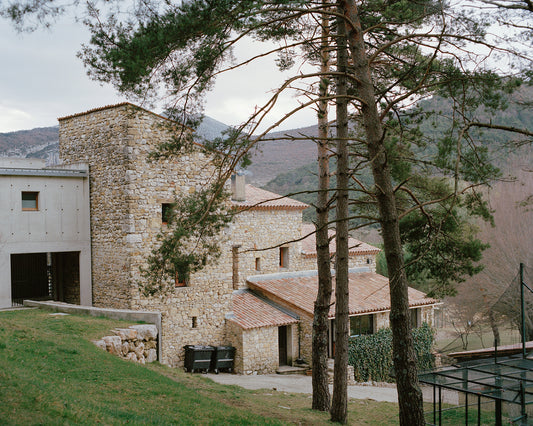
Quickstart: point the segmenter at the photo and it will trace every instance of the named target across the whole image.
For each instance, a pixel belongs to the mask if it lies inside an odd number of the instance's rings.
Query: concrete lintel
[[[88,177],[88,172],[83,170],[76,170],[54,169],[27,169],[17,168],[19,169],[11,168],[0,168],[0,175],[11,176],[31,176],[54,177],[59,177],[84,178]]]

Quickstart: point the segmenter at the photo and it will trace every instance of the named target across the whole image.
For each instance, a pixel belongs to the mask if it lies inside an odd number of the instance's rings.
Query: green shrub
[[[417,363],[419,371],[435,369],[435,360],[432,351],[434,340],[434,331],[427,323],[423,323],[422,326],[413,330],[414,346],[417,358]]]
[[[385,328],[372,335],[364,335],[349,339],[349,364],[354,367],[354,372],[355,380],[359,382],[373,381],[382,382],[392,382],[394,380],[390,373],[393,371],[392,350],[392,332],[390,328]],[[427,370],[434,368],[434,358],[431,352],[434,339],[434,334],[432,329],[426,322],[420,327],[413,330],[414,345],[417,358],[417,362],[419,370]]]

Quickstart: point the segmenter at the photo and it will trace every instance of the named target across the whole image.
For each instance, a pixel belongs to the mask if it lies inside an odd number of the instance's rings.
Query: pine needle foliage
[[[147,260],[147,266],[141,269],[143,280],[139,282],[139,287],[145,296],[153,296],[168,293],[179,283],[186,283],[190,274],[199,271],[207,264],[216,261],[221,253],[220,243],[222,238],[221,231],[232,220],[232,212],[228,202],[228,194],[223,191],[213,194],[214,188],[207,188],[193,193],[187,196],[176,199],[167,217],[167,223],[157,237],[158,243],[151,253]]]

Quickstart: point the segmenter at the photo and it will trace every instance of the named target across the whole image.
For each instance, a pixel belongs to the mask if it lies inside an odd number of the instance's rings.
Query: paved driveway
[[[216,382],[228,385],[237,385],[247,389],[257,390],[258,389],[267,389],[295,393],[312,393],[312,382],[311,377],[302,375],[281,375],[277,374],[257,375],[242,375],[222,373],[218,374],[212,374],[210,373],[206,375]],[[395,385],[376,386],[348,385],[348,397],[356,399],[370,399],[378,401],[393,402],[397,402],[397,393]],[[447,392],[443,394],[443,401],[450,403],[458,403],[457,395]],[[424,386],[423,390],[424,400],[430,402],[432,401],[432,388]]]
[[[219,383],[229,385],[237,385],[247,389],[270,389],[280,391],[295,393],[312,393],[312,381],[310,376],[298,375],[281,375],[277,374],[257,375],[242,375],[221,373],[217,375],[211,373],[206,376]],[[363,399],[373,399],[377,401],[382,401],[397,402],[396,387],[362,386],[348,386],[348,395],[350,398]]]

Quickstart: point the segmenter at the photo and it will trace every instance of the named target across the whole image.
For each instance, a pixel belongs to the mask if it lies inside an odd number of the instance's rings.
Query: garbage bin
[[[187,345],[184,347],[185,351],[185,369],[186,371],[194,373],[195,370],[205,370],[206,372],[210,369],[212,357],[215,350],[214,346],[191,345]]]
[[[220,369],[225,369],[229,372],[233,371],[235,352],[235,348],[231,346],[217,346],[214,351],[213,356],[211,368],[217,375]]]

